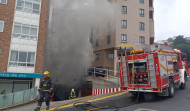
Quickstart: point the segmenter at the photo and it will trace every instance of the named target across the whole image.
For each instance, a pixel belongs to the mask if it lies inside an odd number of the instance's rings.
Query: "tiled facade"
[[[115,73],[117,69],[116,60],[116,51],[114,51],[114,46],[122,44],[133,45],[135,49],[137,49],[141,48],[144,44],[148,45],[153,44],[154,40],[154,16],[153,0],[115,0],[117,1],[111,0],[107,0],[112,2],[107,2],[114,4],[115,14],[114,25],[112,25],[111,29],[106,31],[103,29],[107,28],[105,24],[104,25],[102,24],[98,26],[98,29],[94,27],[93,34],[93,43],[94,53],[95,57],[98,53],[99,55],[99,59],[94,61],[93,66],[98,67],[107,68],[110,70],[114,70]],[[111,35],[111,42],[107,44],[107,36]],[[109,55],[110,53],[114,54],[114,59],[109,59]],[[97,45],[97,41],[99,42],[98,47]],[[113,74],[116,75],[116,73]],[[100,32],[103,31],[105,32]]]
[[[26,90],[35,87],[39,87],[40,77],[35,75],[43,73],[44,64],[45,44],[46,40],[47,28],[49,9],[49,0],[2,0],[8,2],[4,3],[1,3],[2,1],[0,0],[0,88],[0,92],[5,91],[6,93],[10,93],[18,91]],[[31,78],[24,77],[25,74],[31,74]]]
[[[26,73],[43,73],[44,55],[45,42],[46,34],[48,17],[49,5],[49,1],[47,0],[29,0],[29,2],[22,0],[24,3],[19,6],[19,1],[15,0],[7,0],[7,4],[1,4],[0,2],[0,20],[4,20],[4,28],[3,32],[0,32],[0,72],[5,72]],[[27,57],[29,52],[34,53],[34,57],[32,61],[32,66],[27,63],[23,63],[23,64],[14,62],[16,61],[16,60],[11,63],[11,51],[17,51],[18,53],[23,52],[27,52]],[[37,9],[35,13],[34,12],[34,8],[29,10],[32,10],[32,12],[28,12],[25,10],[23,10],[25,6],[22,5],[26,2]],[[31,27],[30,28],[29,36],[28,38],[24,37],[23,36],[23,29],[24,25],[25,25],[29,26],[25,28]],[[17,27],[17,33],[19,28],[21,31],[21,35],[15,36],[14,35],[15,31],[14,27]],[[33,25],[37,29],[33,28],[33,33],[36,33],[35,38],[36,39],[30,39],[32,30]],[[19,24],[19,26],[17,25],[15,24]]]
[[[7,4],[1,4],[0,2],[0,20],[3,20],[4,22],[4,28],[3,32],[0,32],[0,72],[7,72],[8,61],[10,46],[11,39],[12,29],[14,16],[15,4],[15,0],[9,0]]]
[[[43,70],[44,61],[45,47],[47,32],[48,19],[49,7],[48,8],[49,4],[49,0],[42,0],[42,4],[44,5],[41,5],[41,12],[40,21],[39,32],[38,36],[39,36],[38,40],[37,51],[37,55],[40,55],[36,57],[36,62],[35,73],[41,73],[43,72],[42,68]]]

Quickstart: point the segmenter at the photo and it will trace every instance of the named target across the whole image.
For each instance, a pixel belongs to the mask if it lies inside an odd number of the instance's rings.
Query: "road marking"
[[[60,106],[54,108],[53,110],[59,109],[59,107],[65,106],[71,104],[71,103],[75,103],[80,100],[82,100],[86,98],[88,98],[93,96],[95,95],[92,95],[84,97],[79,97],[71,100],[73,100],[73,101],[66,103]],[[46,109],[45,111],[47,111]],[[42,109],[42,111],[43,111],[43,110]],[[51,111],[51,110],[50,109],[50,111]]]
[[[133,111],[157,111],[159,110],[155,110],[149,109],[140,108]]]
[[[77,103],[74,105],[80,105],[85,103],[97,101],[109,98],[117,96],[122,95],[126,93],[128,93],[128,91],[124,91],[114,94],[102,97],[94,99],[88,100],[84,102]],[[58,105],[59,108],[55,107],[56,108],[51,108],[49,111],[54,111],[56,109],[60,109],[70,107],[71,107],[75,104],[71,103],[73,104],[67,104],[59,107]],[[39,110],[42,111],[47,111],[49,110]]]
[[[99,108],[95,108],[87,110],[87,111],[91,111],[99,109],[103,109],[105,107],[97,107]]]

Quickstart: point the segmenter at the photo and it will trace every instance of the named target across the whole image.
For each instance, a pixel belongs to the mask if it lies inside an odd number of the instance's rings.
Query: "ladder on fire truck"
[[[121,59],[118,60],[118,57],[116,60],[118,64],[117,66],[117,68],[118,66],[119,71],[121,71],[119,75],[118,73],[118,78],[120,78],[121,84],[123,84],[124,87],[127,87],[128,85],[128,81],[127,77],[128,78],[127,74],[126,59],[125,58],[128,54],[129,56],[132,50],[133,50],[133,46],[129,45],[127,45],[121,44],[123,45],[119,45],[115,47],[115,50],[117,50],[117,54],[121,56]],[[121,76],[124,76],[122,78],[124,79],[121,80],[120,76],[121,73],[122,75]],[[119,68],[123,68],[121,69],[119,69]]]

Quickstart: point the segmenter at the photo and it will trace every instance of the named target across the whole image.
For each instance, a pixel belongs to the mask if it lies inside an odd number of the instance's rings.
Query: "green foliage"
[[[173,38],[168,38],[167,41],[169,42],[173,42],[174,41]]]
[[[177,36],[175,40],[173,42],[173,46],[180,44],[187,44],[187,40],[185,39],[183,35],[178,35],[180,36]]]
[[[180,50],[182,50],[180,51],[185,54],[182,54],[186,56],[185,57],[189,64],[190,62],[190,41],[186,40],[183,35],[180,35],[176,37],[177,38],[173,40],[172,48],[176,49],[174,48],[176,48]]]

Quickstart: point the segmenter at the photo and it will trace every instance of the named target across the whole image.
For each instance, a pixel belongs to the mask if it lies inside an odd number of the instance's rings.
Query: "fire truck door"
[[[149,66],[150,77],[151,87],[153,88],[157,88],[157,81],[155,73],[155,69],[154,60],[153,54],[149,54],[151,55],[148,55],[148,66],[149,64],[148,68]]]
[[[168,77],[167,68],[166,59],[166,55],[160,54],[158,55],[159,61],[160,71],[162,79]]]
[[[166,59],[167,69],[168,75],[173,75],[173,65],[172,56],[170,55],[166,55]]]

